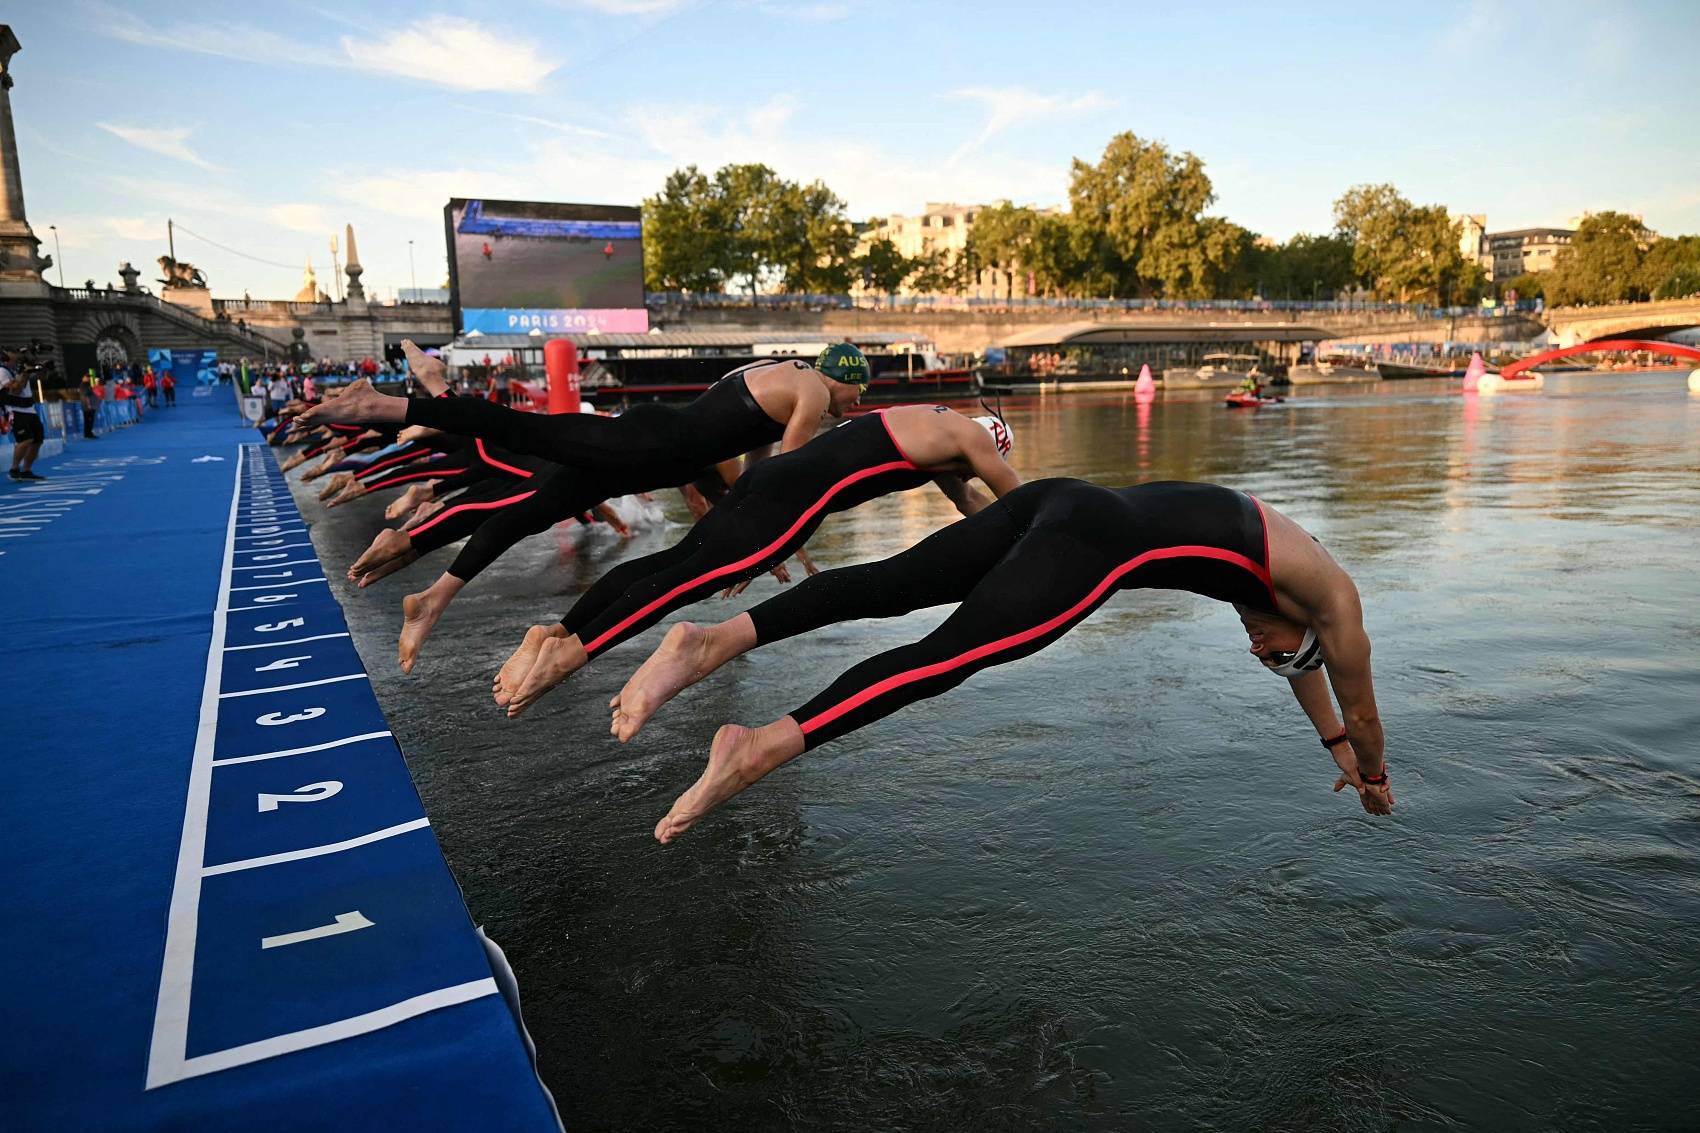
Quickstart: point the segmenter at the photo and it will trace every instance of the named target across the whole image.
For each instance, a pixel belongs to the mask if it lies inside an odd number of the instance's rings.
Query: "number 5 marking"
[[[258,794],[258,812],[275,811],[280,803],[298,803],[322,801],[339,793],[344,785],[339,781],[325,781],[305,785],[297,788],[290,794],[276,794],[262,793]]]
[[[333,923],[309,929],[262,938],[261,949],[268,949],[290,945],[318,938],[341,934],[375,926],[372,922],[357,910],[338,915]]]

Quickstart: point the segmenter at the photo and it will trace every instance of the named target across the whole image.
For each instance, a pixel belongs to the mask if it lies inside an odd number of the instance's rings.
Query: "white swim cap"
[[[1007,423],[998,417],[986,415],[970,418],[986,430],[993,440],[1001,456],[1007,458],[1013,447],[1013,431]]]
[[[1282,677],[1295,678],[1320,668],[1324,662],[1320,646],[1313,629],[1306,627],[1301,643],[1295,651],[1272,653],[1262,660],[1268,670]]]

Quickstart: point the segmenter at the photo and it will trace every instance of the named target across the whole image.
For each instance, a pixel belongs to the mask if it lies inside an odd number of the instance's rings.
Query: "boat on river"
[[[1284,404],[1285,398],[1277,396],[1271,396],[1240,390],[1228,394],[1224,400],[1227,408],[1259,408],[1270,405]]]
[[[1217,386],[1237,385],[1251,379],[1261,383],[1269,380],[1269,374],[1261,368],[1260,356],[1248,354],[1211,353],[1203,355],[1198,367],[1168,367],[1163,372],[1163,384],[1167,389],[1188,388],[1207,388]]]

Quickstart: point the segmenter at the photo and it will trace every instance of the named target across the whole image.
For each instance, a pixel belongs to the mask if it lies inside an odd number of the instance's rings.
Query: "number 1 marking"
[[[286,946],[318,938],[341,934],[375,926],[372,922],[357,910],[338,915],[333,923],[309,929],[262,938],[261,943],[262,949]]]

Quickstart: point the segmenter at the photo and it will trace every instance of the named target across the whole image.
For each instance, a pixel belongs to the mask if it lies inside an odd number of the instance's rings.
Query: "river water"
[[[446,552],[343,603],[471,911],[510,954],[548,1081],[572,1129],[1599,1129],[1692,1127],[1700,1118],[1700,581],[1700,399],[1671,373],[1551,377],[1544,392],[1465,398],[1433,382],[1301,392],[1282,408],[1227,412],[1213,399],[1137,406],[1120,394],[1007,401],[1023,476],[1075,475],[1114,485],[1172,477],[1249,489],[1306,525],[1355,576],[1364,598],[1398,812],[1378,821],[1330,790],[1333,768],[1284,686],[1251,661],[1232,610],[1186,594],[1123,593],[1059,644],[809,754],[744,794],[670,848],[651,841],[653,824],[697,774],[718,723],[763,723],[797,706],[856,660],[924,634],[944,611],[839,626],[756,652],[679,697],[628,747],[608,738],[605,702],[660,638],[660,628],[613,653],[511,724],[488,700],[489,678],[529,622],[549,619],[620,555],[658,549],[683,529],[640,536],[623,550],[609,534],[555,531],[526,543],[461,595],[409,679],[392,664],[400,596],[437,574]],[[833,518],[810,546],[823,566],[898,552],[952,517],[930,489]],[[313,532],[327,564],[339,569],[377,530],[379,502],[333,511]],[[729,615],[743,601],[697,606],[697,619]]]

